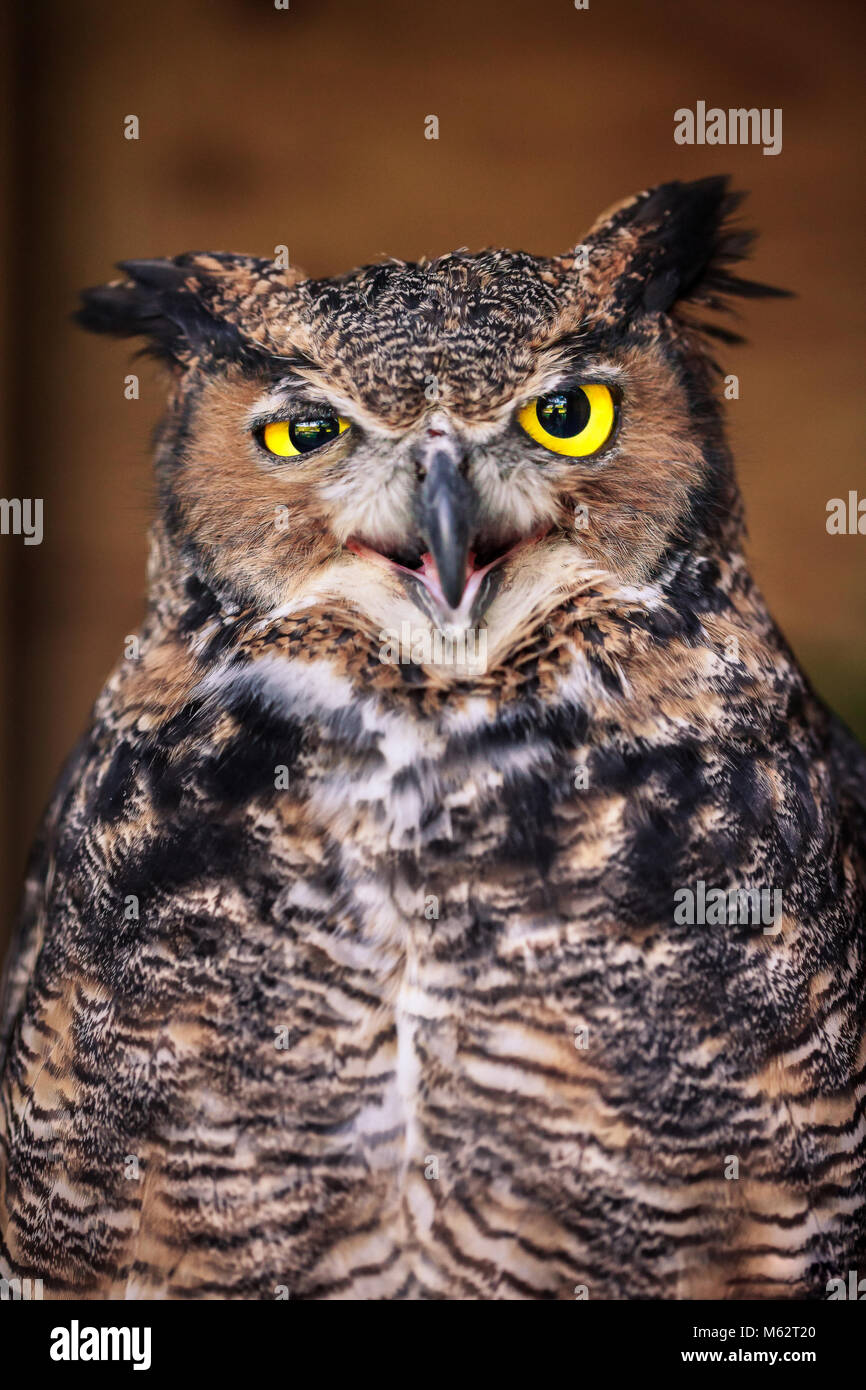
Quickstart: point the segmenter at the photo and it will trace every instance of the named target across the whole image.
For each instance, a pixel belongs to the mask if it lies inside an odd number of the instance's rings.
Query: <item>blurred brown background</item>
[[[311,273],[334,273],[390,253],[403,257],[497,244],[549,254],[573,245],[601,209],[652,182],[729,171],[751,193],[747,219],[763,231],[752,273],[798,291],[799,299],[748,308],[750,347],[726,350],[726,367],[740,376],[741,398],[727,407],[749,514],[754,566],[778,619],[819,689],[863,735],[866,730],[866,537],[826,535],[826,502],[866,483],[856,464],[863,392],[862,225],[857,166],[863,138],[858,91],[864,8],[858,0],[595,0],[582,12],[569,0],[297,0],[278,11],[271,0],[22,1],[6,18],[3,165],[5,274],[1,291],[7,366],[2,402],[8,438],[2,496],[45,498],[45,539],[39,547],[1,536],[5,742],[2,779],[4,932],[30,838],[59,766],[142,609],[145,532],[150,506],[149,437],[163,398],[157,370],[131,361],[127,345],[84,337],[67,322],[79,287],[109,279],[116,260],[216,248],[271,256],[279,243]],[[702,99],[710,106],[783,108],[783,150],[771,158],[755,147],[680,147],[673,142],[673,111]],[[141,400],[124,400],[123,377],[131,369],[141,374]],[[140,140],[123,139],[123,120],[139,116]],[[439,117],[439,142],[424,139],[424,117]]]

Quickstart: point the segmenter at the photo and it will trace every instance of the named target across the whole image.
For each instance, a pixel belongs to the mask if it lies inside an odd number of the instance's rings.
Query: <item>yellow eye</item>
[[[616,412],[613,394],[607,386],[602,384],[588,384],[581,387],[562,389],[534,399],[520,410],[517,417],[520,424],[530,437],[553,452],[573,457],[583,457],[596,453],[610,437],[615,424]]]
[[[261,441],[270,452],[281,457],[289,457],[311,452],[348,429],[351,423],[339,416],[325,413],[295,420],[272,422],[265,426],[261,435]]]

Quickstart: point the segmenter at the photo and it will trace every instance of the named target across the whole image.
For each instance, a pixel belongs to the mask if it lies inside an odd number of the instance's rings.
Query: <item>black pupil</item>
[[[570,438],[580,433],[586,426],[590,417],[590,403],[584,391],[578,387],[574,389],[553,393],[539,398],[536,405],[536,411],[538,419],[543,428],[556,437],[561,438]]]
[[[307,452],[320,446],[339,432],[338,418],[331,416],[325,416],[318,418],[293,421],[289,423],[289,436],[294,446],[301,452]]]

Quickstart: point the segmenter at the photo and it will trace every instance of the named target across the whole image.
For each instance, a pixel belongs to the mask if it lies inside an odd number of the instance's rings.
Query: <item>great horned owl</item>
[[[864,1257],[864,754],[813,693],[769,616],[744,560],[742,510],[726,443],[708,334],[705,309],[770,290],[729,272],[750,241],[730,220],[738,200],[715,178],[660,186],[612,210],[575,250],[551,259],[500,250],[368,267],[316,281],[261,259],[218,253],[123,264],[124,280],[86,293],[80,321],[93,330],[144,337],[171,368],[171,402],[155,448],[160,504],[153,530],[147,620],[98,700],[90,728],[60,781],[34,856],[5,992],[0,1213],[3,1273],[41,1277],[53,1297],[531,1299],[816,1296]]]

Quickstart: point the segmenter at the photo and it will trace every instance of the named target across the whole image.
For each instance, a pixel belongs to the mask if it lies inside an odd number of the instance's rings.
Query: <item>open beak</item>
[[[460,607],[470,570],[470,548],[475,529],[477,501],[474,491],[461,472],[462,455],[453,442],[439,440],[425,451],[426,475],[418,497],[417,517],[421,535],[427,543],[442,594],[449,607],[456,610]]]
[[[547,527],[529,536],[497,531],[482,522],[480,501],[465,474],[466,454],[458,439],[445,431],[430,429],[414,455],[420,483],[415,502],[416,535],[390,555],[372,547],[356,535],[346,542],[347,550],[404,576],[414,601],[423,596],[423,611],[436,613],[447,622],[477,621],[499,586],[496,572],[511,555],[540,539]]]

